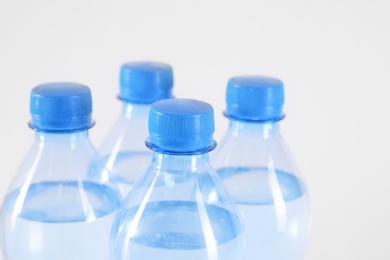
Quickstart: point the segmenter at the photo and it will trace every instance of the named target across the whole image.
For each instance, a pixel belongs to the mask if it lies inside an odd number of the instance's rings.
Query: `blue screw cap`
[[[187,153],[205,150],[207,148],[215,144],[213,139],[214,127],[214,115],[213,108],[210,104],[200,101],[192,99],[166,99],[152,104],[149,115],[149,142],[154,146],[161,150],[169,152]]]
[[[85,130],[93,126],[94,123],[91,117],[92,111],[92,100],[90,88],[81,84],[61,82],[62,83],[48,83],[39,85],[32,89],[30,99],[30,112],[32,117],[30,123],[29,122],[30,127],[39,131],[50,132],[72,132]]]
[[[275,78],[259,76],[240,76],[229,79],[226,94],[226,99],[227,107],[225,113],[226,117],[234,118],[239,120],[258,121],[278,120],[283,118],[284,90],[283,82]]]
[[[120,88],[119,99],[132,103],[151,104],[156,101],[173,97],[172,96],[173,80],[173,71],[171,66],[167,64],[154,62],[130,62],[122,65],[120,72]]]

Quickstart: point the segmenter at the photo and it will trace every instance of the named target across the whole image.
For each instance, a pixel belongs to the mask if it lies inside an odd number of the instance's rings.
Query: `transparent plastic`
[[[145,147],[145,140],[148,135],[148,116],[150,108],[150,104],[136,104],[124,102],[123,105],[122,112],[105,140],[99,150],[107,167],[111,173],[119,188],[123,197],[125,197],[135,181],[147,168],[151,160],[151,151]]]
[[[305,185],[297,170],[295,165],[279,132],[279,122],[248,122],[231,119],[229,129],[212,156],[212,163],[223,183],[238,207],[246,233],[246,255],[248,260],[294,260],[303,259],[310,228],[310,216],[309,201]]]
[[[117,260],[131,259],[136,260],[152,259],[167,260],[185,259],[189,260],[215,259],[227,260],[243,259],[243,230],[235,207],[223,188],[222,184],[214,171],[210,166],[208,153],[193,155],[175,155],[162,153],[154,151],[151,165],[147,171],[135,184],[124,201],[115,219],[111,233],[112,259]]]
[[[59,134],[36,132],[36,140],[22,163],[9,188],[3,203],[1,214],[1,244],[4,260],[34,260],[51,259],[62,260],[109,259],[109,235],[114,215],[120,205],[121,197],[116,185],[110,179],[109,174],[95,149],[89,140],[87,131],[72,133],[63,133]]]

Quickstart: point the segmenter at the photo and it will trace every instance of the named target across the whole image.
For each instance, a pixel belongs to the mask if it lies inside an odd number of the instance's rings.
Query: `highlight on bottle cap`
[[[36,86],[31,90],[30,101],[30,110],[31,116],[30,127],[39,131],[50,132],[72,132],[86,130],[94,125],[91,115],[92,115],[92,99],[90,90],[87,86],[77,83],[59,82],[57,83],[47,83]]]
[[[260,76],[239,76],[230,79],[227,84],[226,97],[226,106],[225,115],[230,118],[234,118],[239,120],[260,121],[280,120],[283,116],[284,90],[283,82],[275,78]]]
[[[120,86],[119,99],[132,103],[149,104],[159,100],[172,98],[173,78],[173,71],[171,66],[165,63],[153,62],[130,62],[122,65],[120,71]]]
[[[215,145],[213,138],[214,128],[214,114],[213,107],[209,104],[202,101],[191,99],[166,99],[152,104],[149,115],[149,142],[155,147],[161,150],[171,152],[194,152],[204,150]]]

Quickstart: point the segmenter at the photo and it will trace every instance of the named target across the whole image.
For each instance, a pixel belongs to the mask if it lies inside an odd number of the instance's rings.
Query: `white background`
[[[34,138],[34,133],[26,126],[29,119],[29,90],[36,85],[50,81],[73,81],[83,83],[92,88],[94,101],[94,117],[98,124],[89,132],[93,142],[98,146],[119,113],[121,103],[117,100],[119,67],[124,61],[151,60],[169,62],[175,69],[175,96],[196,98],[209,102],[214,106],[216,117],[216,140],[220,139],[227,126],[227,121],[222,115],[226,82],[232,76],[243,74],[258,74],[278,77],[285,82],[286,102],[285,109],[287,116],[281,123],[282,132],[306,180],[311,196],[313,211],[313,231],[306,258],[315,260],[344,259],[390,260],[390,164],[389,114],[390,110],[390,1],[354,1],[340,0],[318,1],[284,1],[170,0],[84,1],[78,0],[56,1],[12,1],[0,0],[0,113],[1,135],[0,156],[1,160],[0,197],[4,196],[6,188]]]

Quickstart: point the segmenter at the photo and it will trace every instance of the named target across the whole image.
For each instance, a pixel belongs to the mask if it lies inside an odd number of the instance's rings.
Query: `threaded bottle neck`
[[[153,164],[157,167],[163,171],[178,171],[178,173],[183,172],[194,173],[198,172],[202,172],[211,167],[209,161],[209,153],[200,154],[194,155],[173,155],[165,154],[157,152],[154,152],[152,158]]]
[[[231,119],[230,121],[229,128],[229,132],[230,132],[234,135],[253,135],[257,136],[268,137],[274,135],[279,135],[279,122],[250,122],[242,121]]]
[[[152,105],[148,104],[140,104],[125,102],[123,102],[122,107],[122,115],[126,117],[127,118],[144,118],[146,122],[147,121],[149,113],[150,107]]]

